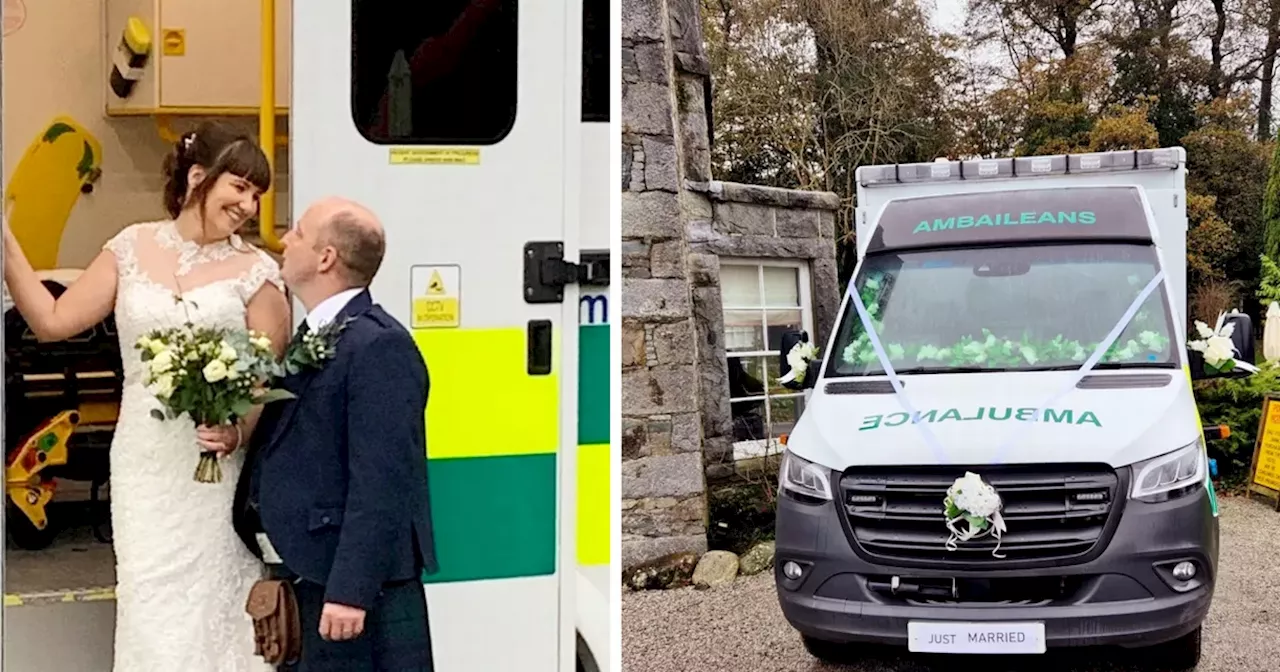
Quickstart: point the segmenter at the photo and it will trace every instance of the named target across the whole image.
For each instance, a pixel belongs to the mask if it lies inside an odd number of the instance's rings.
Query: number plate
[[[1043,623],[974,623],[952,622],[909,622],[908,627],[908,647],[910,652],[953,654],[1044,654],[1046,649]]]

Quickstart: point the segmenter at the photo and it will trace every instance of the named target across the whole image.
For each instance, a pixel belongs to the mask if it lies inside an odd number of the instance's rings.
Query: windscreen
[[[1078,369],[1092,354],[1159,269],[1155,248],[1148,244],[1089,243],[1085,244],[937,250],[878,254],[866,258],[853,282],[869,314],[895,373],[915,373]],[[1152,292],[1096,367],[1100,369],[1131,367],[1177,367],[1179,360],[1172,346],[1174,333],[1163,284]],[[854,307],[846,304],[826,372],[828,376],[880,375],[884,371]]]

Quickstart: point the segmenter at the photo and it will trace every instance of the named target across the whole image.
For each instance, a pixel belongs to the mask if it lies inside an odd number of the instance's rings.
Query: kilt
[[[432,650],[424,589],[419,581],[413,580],[386,585],[379,595],[374,606],[366,615],[364,631],[355,639],[339,642],[326,641],[318,634],[325,590],[324,586],[304,580],[296,580],[293,586],[297,597],[303,638],[301,659],[296,665],[280,666],[281,672],[433,672]],[[288,575],[284,572],[272,572],[277,576]]]

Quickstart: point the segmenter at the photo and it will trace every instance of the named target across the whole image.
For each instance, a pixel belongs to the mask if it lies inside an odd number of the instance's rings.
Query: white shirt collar
[[[364,288],[352,288],[338,293],[324,300],[307,313],[305,317],[309,330],[316,331],[334,320],[349,301],[362,292]]]

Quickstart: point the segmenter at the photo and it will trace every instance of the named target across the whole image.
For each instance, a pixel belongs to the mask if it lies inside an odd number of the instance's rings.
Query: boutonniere
[[[284,366],[287,374],[294,375],[307,368],[318,369],[323,368],[325,362],[333,358],[340,335],[354,318],[349,317],[341,322],[332,321],[317,330],[306,333],[302,338],[294,342],[285,353]]]

